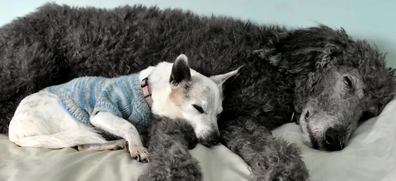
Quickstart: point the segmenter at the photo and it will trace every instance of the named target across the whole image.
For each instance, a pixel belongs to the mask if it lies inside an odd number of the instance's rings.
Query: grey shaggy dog
[[[261,25],[226,17],[200,17],[191,12],[172,9],[160,10],[154,7],[149,8],[142,6],[126,6],[110,10],[94,8],[76,8],[51,4],[46,4],[35,12],[12,22],[0,28],[0,81],[2,85],[0,89],[0,129],[3,134],[7,132],[9,122],[17,105],[22,98],[47,86],[63,83],[76,77],[85,76],[96,76],[113,77],[137,72],[150,65],[154,65],[161,61],[173,61],[173,57],[184,52],[189,58],[191,67],[207,76],[229,71],[243,65],[239,76],[225,89],[223,106],[224,110],[218,122],[223,144],[244,159],[251,168],[253,180],[308,180],[308,171],[300,157],[300,151],[296,146],[271,135],[270,130],[290,121],[294,121],[300,124],[305,143],[314,148],[331,151],[343,149],[359,122],[380,114],[385,105],[393,98],[395,88],[394,69],[386,68],[384,55],[364,41],[354,40],[342,29],[336,30],[323,26],[301,29],[288,29],[275,25]],[[140,180],[201,180],[202,176],[197,161],[188,154],[187,150],[195,140],[188,127],[180,122],[170,123],[169,119],[154,117],[150,130],[147,130],[149,148],[152,160],[147,173],[142,176]]]

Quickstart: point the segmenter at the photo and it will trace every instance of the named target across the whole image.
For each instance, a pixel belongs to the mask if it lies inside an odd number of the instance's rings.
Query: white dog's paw
[[[129,146],[129,151],[131,155],[132,158],[136,158],[139,162],[149,162],[148,154],[148,150],[145,147],[141,146]]]

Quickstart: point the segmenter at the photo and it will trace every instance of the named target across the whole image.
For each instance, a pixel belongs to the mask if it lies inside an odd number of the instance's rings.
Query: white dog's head
[[[223,110],[222,104],[223,98],[223,85],[233,80],[238,74],[239,69],[224,74],[208,77],[205,76],[189,68],[187,57],[183,53],[176,58],[176,59],[172,66],[168,84],[169,89],[167,103],[168,105],[162,109],[162,114],[168,117],[181,118],[185,119],[192,126],[199,141],[204,145],[209,146],[218,144],[220,140],[220,136],[217,123],[217,118]]]

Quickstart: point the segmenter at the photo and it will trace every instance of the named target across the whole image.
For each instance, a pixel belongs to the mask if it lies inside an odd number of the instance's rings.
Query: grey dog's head
[[[299,78],[296,82],[296,94],[295,107],[296,111],[300,113],[298,120],[303,133],[304,143],[314,148],[323,150],[334,151],[343,149],[347,144],[353,132],[357,127],[359,121],[368,119],[375,116],[379,115],[383,108],[393,98],[395,87],[394,70],[386,68],[385,61],[385,56],[381,54],[374,48],[370,47],[368,43],[359,41],[354,44],[340,50],[337,46],[331,45],[327,45],[316,64],[315,70],[309,73],[308,76]]]

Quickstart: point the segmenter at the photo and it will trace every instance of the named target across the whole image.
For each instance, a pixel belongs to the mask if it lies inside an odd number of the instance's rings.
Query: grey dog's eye
[[[349,87],[347,88],[352,88],[352,82],[350,78],[346,76],[343,78],[344,85],[345,84],[347,86]]]
[[[205,113],[202,107],[195,104],[191,105],[200,113],[202,114]]]

